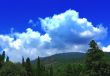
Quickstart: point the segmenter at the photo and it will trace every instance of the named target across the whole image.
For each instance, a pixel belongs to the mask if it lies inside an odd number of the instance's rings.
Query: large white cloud
[[[1,41],[0,45],[1,47],[6,53],[10,58],[11,60],[17,62],[15,61],[20,61],[22,56],[24,56],[26,59],[26,57],[30,57],[31,59],[35,59],[38,55],[41,56],[42,56],[42,53],[40,50],[45,43],[50,43],[51,39],[48,34],[42,35],[39,34],[41,33],[31,30],[33,29],[28,28],[26,32],[20,33],[14,33],[10,36],[8,35],[0,35],[0,43]],[[46,51],[45,53],[43,55],[46,55]]]
[[[107,29],[105,28],[101,25],[97,26],[99,27],[94,27],[91,22],[90,22],[85,18],[79,18],[79,16],[78,12],[77,12],[73,10],[68,10],[64,13],[60,13],[62,14],[55,15],[52,17],[46,17],[45,19],[41,19],[40,17],[42,27],[43,27],[46,32],[47,33],[49,34],[51,38],[52,38],[51,43],[49,46],[56,48],[63,48],[69,45],[69,46],[76,45],[81,45],[88,44],[89,41],[93,39],[98,40],[102,39],[106,36],[107,32]],[[82,51],[84,51],[83,49]]]
[[[88,47],[88,45],[89,41],[93,39],[98,40],[102,39],[103,38],[107,35],[107,29],[100,25],[98,27],[94,27],[92,24],[92,22],[90,22],[85,18],[79,18],[79,13],[74,10],[67,10],[66,12],[56,15],[55,15],[52,17],[47,17],[44,19],[40,18],[40,21],[42,29],[46,32],[44,35],[42,35],[38,32],[37,31],[33,31],[31,28],[27,28],[26,31],[27,32],[19,33],[15,33],[17,32],[10,34],[12,35],[0,35],[0,45],[3,50],[7,52],[6,53],[10,58],[13,62],[21,61],[22,56],[27,57],[31,57],[29,58],[34,59],[38,57],[36,56],[46,56],[51,55],[56,53],[69,52],[85,52]],[[32,22],[32,21],[33,20],[29,21]]]

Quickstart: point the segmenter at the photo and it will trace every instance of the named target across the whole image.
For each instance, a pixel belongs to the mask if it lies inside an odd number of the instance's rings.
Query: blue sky
[[[19,62],[22,57],[23,56],[28,57],[28,55],[31,59],[35,59],[38,56],[46,56],[51,55],[56,53],[69,52],[73,52],[79,50],[78,52],[86,52],[82,50],[86,50],[88,42],[92,39],[96,40],[103,50],[108,52],[110,49],[110,45],[109,47],[110,41],[109,42],[110,38],[109,39],[110,30],[109,32],[110,26],[109,22],[110,18],[110,14],[109,16],[110,10],[110,1],[108,0],[15,0],[3,0],[5,1],[0,1],[0,41],[3,43],[0,43],[1,48],[6,51],[7,55],[10,56],[11,60],[14,61],[18,60]],[[15,55],[19,55],[19,54],[21,55],[14,58]],[[40,51],[42,50],[47,50],[45,51]],[[61,19],[64,18],[65,20]],[[72,19],[74,18],[75,20]],[[78,34],[80,35],[75,35]],[[69,48],[72,47],[74,48]],[[49,51],[52,50],[54,51]]]
[[[69,9],[73,9],[79,12],[80,13],[80,17],[84,17],[88,19],[90,21],[94,23],[92,24],[98,24],[102,23],[103,25],[108,27],[109,26],[110,14],[109,16],[110,10],[109,11],[110,4],[109,0],[88,0],[90,1],[86,0],[69,0],[71,1],[65,0],[45,0],[47,1],[41,0],[15,0],[17,1],[13,0],[5,0],[0,2],[0,25],[3,27],[0,27],[1,30],[0,33],[8,33],[11,27],[15,28],[16,31],[20,31],[20,32],[25,30],[25,29],[30,26],[26,26],[28,25],[28,20],[31,19],[35,20],[36,21],[38,17],[44,18],[48,16],[53,16],[51,15],[61,13]],[[6,30],[2,29],[4,27],[4,25]],[[22,28],[19,28],[20,27]]]

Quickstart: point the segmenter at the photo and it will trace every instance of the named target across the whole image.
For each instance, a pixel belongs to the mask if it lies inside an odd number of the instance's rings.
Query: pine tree
[[[22,66],[25,67],[25,64],[24,57],[22,57]]]
[[[4,64],[5,58],[5,51],[3,51],[2,56],[2,61]]]
[[[7,55],[6,62],[9,62],[9,57]]]
[[[3,63],[2,60],[2,55],[0,55],[0,68],[1,68]]]
[[[0,69],[4,63],[5,59],[5,52],[4,50],[1,56],[0,54]]]
[[[49,76],[54,76],[53,71],[53,69],[52,64],[49,70]]]
[[[37,76],[46,76],[46,70],[45,66],[42,65],[39,57],[38,56],[37,63]]]
[[[28,76],[32,76],[32,68],[30,60],[30,58],[27,58],[26,61],[26,66],[25,66]]]
[[[104,60],[104,52],[98,47],[97,43],[93,40],[92,40],[89,45],[90,47],[88,50],[87,54],[86,55],[86,60],[85,64],[86,62],[86,67],[87,73],[89,76],[107,76],[107,73],[105,72],[106,68],[106,62]],[[104,75],[104,74],[105,74],[106,75]]]
[[[40,58],[38,56],[37,63],[37,76],[41,76],[41,67]]]

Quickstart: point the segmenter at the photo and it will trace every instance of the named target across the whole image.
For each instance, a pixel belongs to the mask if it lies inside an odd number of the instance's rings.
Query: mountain
[[[40,58],[42,62],[42,63],[47,64],[52,64],[56,63],[54,64],[59,63],[80,63],[84,62],[85,53],[77,52],[71,52],[67,53],[63,53],[57,54],[50,56],[46,57],[42,57]],[[106,58],[108,62],[110,59],[110,52],[105,52]],[[36,59],[31,62],[34,63],[38,60]]]
[[[75,66],[80,64],[80,65],[84,64],[86,54],[85,56],[85,53],[75,52],[70,52],[68,53],[64,53],[56,54],[51,56],[45,57],[40,58],[43,65],[47,66],[47,67],[51,65],[53,65],[54,70],[57,71],[58,69],[62,69],[62,67],[64,71],[64,67],[65,69],[68,64],[72,64],[72,66],[74,62]],[[105,52],[105,59],[109,64],[110,62],[110,52]],[[37,59],[35,60],[33,60],[32,63],[36,63]],[[34,64],[33,66],[35,69],[36,65],[36,64]]]
[[[85,54],[86,53],[74,52],[71,52],[67,53],[63,53],[57,54],[50,56],[42,58],[40,58],[43,63],[48,64],[61,63],[67,63],[76,62],[80,62],[84,60]],[[35,60],[33,60],[32,63],[35,63],[37,59]]]

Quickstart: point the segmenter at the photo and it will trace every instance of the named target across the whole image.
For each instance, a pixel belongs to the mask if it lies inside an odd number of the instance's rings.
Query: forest
[[[96,42],[93,40],[91,40],[89,44],[89,48],[82,58],[81,57],[77,59],[77,58],[72,59],[68,60],[68,58],[66,61],[66,56],[63,60],[61,59],[58,60],[62,62],[59,62],[60,63],[51,61],[44,62],[42,58],[38,57],[33,63],[30,59],[31,58],[27,58],[26,61],[22,56],[22,63],[15,63],[11,62],[9,57],[5,55],[5,51],[3,51],[3,52],[0,56],[0,76],[110,76],[110,64],[109,59],[110,59],[105,52],[103,52]]]

